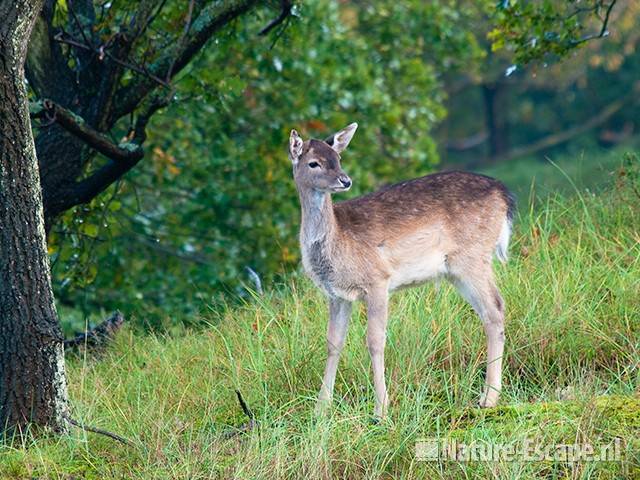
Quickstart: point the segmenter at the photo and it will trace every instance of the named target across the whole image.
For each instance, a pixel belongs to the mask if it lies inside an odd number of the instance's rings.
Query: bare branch
[[[73,425],[86,431],[106,436],[127,446],[135,446],[131,441],[121,436],[103,429],[98,428],[85,425],[79,422],[68,416],[67,417],[67,421]]]
[[[85,50],[89,51],[96,55],[101,61],[106,56],[115,63],[121,66],[129,69],[147,77],[151,80],[166,88],[171,88],[170,84],[162,79],[154,75],[147,70],[145,66],[141,66],[121,60],[108,51],[106,45],[102,45],[95,48],[89,45],[77,41],[69,36],[65,36],[63,32],[60,32],[54,36],[54,40],[57,42],[70,45]]]
[[[46,118],[51,121],[54,121],[70,133],[84,141],[91,147],[109,158],[117,161],[132,162],[136,162],[142,158],[144,154],[140,146],[130,142],[117,145],[104,135],[88,125],[83,118],[57,104],[49,99],[41,101],[42,109],[34,113],[34,118]]]
[[[99,348],[103,346],[112,339],[122,326],[124,322],[124,318],[120,312],[118,310],[94,328],[79,334],[73,338],[64,341],[64,346],[66,351],[76,348],[83,347]]]
[[[283,22],[291,15],[293,4],[292,0],[281,0],[281,11],[280,15],[259,32],[259,35],[263,36],[268,34],[270,31]]]
[[[608,34],[608,25],[610,18],[611,13],[617,1],[618,0],[611,0],[611,3],[606,7],[605,16],[602,20],[602,24],[599,33],[586,36],[576,41],[572,42],[573,45],[578,45],[583,43],[594,39],[606,37]],[[599,2],[595,8],[599,8],[599,7],[604,5],[604,2]]]
[[[167,105],[169,99],[163,96],[149,98],[141,110],[130,133],[131,141],[124,145],[132,146],[138,153],[127,157],[121,157],[117,159],[105,154],[111,160],[105,165],[94,172],[88,177],[75,184],[71,192],[60,207],[62,211],[77,205],[86,203],[90,201],[123,176],[136,165],[143,157],[144,153],[141,144],[146,140],[146,126],[153,114],[159,109]]]
[[[244,424],[239,427],[234,428],[234,430],[226,432],[224,436],[227,440],[228,439],[232,438],[242,433],[245,433],[252,430],[258,426],[258,422],[255,418],[254,414],[250,409],[244,400],[240,391],[235,389],[236,396],[243,412],[248,418],[248,422]]]

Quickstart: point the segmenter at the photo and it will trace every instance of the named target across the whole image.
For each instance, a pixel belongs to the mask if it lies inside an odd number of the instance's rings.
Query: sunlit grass
[[[638,198],[624,188],[598,196],[583,193],[570,200],[551,195],[543,206],[522,215],[517,224],[508,265],[497,267],[499,283],[507,304],[505,379],[500,407],[486,411],[474,409],[483,381],[484,338],[479,320],[447,283],[407,291],[393,295],[386,362],[391,404],[389,421],[372,424],[373,398],[368,353],[364,343],[365,317],[362,308],[356,308],[338,374],[334,407],[327,418],[315,418],[312,413],[325,359],[326,304],[320,293],[302,278],[291,278],[288,283],[242,306],[208,314],[208,328],[180,336],[140,336],[125,330],[103,356],[69,358],[68,367],[74,417],[88,424],[113,431],[134,440],[136,447],[126,447],[106,438],[74,429],[69,436],[0,447],[0,478],[293,478],[632,478],[640,476],[638,450],[640,446],[640,243]],[[548,443],[607,443],[617,436],[624,438],[623,463],[504,462],[488,463],[416,462],[413,443],[422,436],[509,443],[531,438]],[[256,415],[260,428],[228,439],[227,432],[247,421],[234,395],[238,389]]]

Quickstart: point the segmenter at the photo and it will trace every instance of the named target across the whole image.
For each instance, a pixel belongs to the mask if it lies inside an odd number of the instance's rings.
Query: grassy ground
[[[583,194],[568,200],[550,196],[544,205],[518,219],[509,265],[496,267],[507,308],[505,379],[501,406],[486,411],[473,408],[483,382],[484,341],[480,321],[447,283],[403,292],[393,296],[386,364],[391,401],[389,421],[375,425],[370,422],[373,402],[369,360],[364,341],[365,320],[362,309],[356,309],[337,380],[335,407],[327,418],[315,418],[312,412],[325,357],[326,309],[321,295],[304,280],[293,278],[289,284],[240,308],[210,314],[210,328],[179,337],[137,336],[125,331],[101,358],[74,357],[67,362],[74,416],[84,422],[122,434],[136,444],[128,448],[104,437],[74,429],[68,436],[0,447],[0,478],[262,478],[271,480],[289,478],[640,478],[640,224],[639,197],[627,187],[597,196]],[[517,444],[530,437],[541,444],[586,443],[604,445],[621,438],[622,462],[418,462],[413,451],[416,440],[424,437]],[[261,425],[249,433],[228,438],[226,433],[246,420],[234,395],[240,389]]]

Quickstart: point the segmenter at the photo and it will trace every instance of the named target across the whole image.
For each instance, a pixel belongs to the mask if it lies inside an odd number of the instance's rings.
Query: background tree
[[[449,84],[448,116],[436,136],[446,164],[477,168],[543,152],[547,154],[563,151],[565,145],[572,140],[574,149],[580,144],[585,147],[611,146],[630,137],[634,129],[634,92],[636,88],[638,36],[636,26],[640,13],[638,2],[620,1],[614,2],[586,2],[575,12],[569,3],[553,5],[534,28],[523,30],[525,22],[514,25],[506,21],[511,15],[521,16],[534,23],[541,13],[530,15],[519,11],[520,5],[498,10],[497,29],[492,7],[479,15],[483,20],[473,26],[474,34],[488,53],[476,72],[458,74]],[[536,38],[545,37],[559,43],[561,35],[551,34],[562,30],[563,21],[578,21],[582,28],[566,33],[563,45],[572,47],[541,50]],[[606,39],[601,39],[594,33],[602,30],[607,11]],[[590,145],[585,144],[585,136],[595,130],[600,133],[591,136]],[[483,112],[483,116],[467,114],[470,110]],[[509,29],[509,38],[502,38],[503,29]],[[530,2],[542,9],[542,3]],[[493,106],[486,99],[494,99]],[[518,41],[512,44],[510,37]],[[487,96],[487,88],[493,94]]]
[[[29,36],[42,2],[2,0],[0,4],[0,90],[0,433],[23,431],[30,423],[60,431],[66,429],[67,395],[63,351],[63,339],[58,322],[51,286],[43,220],[43,210],[36,156],[29,118],[27,96],[24,81],[24,64]]]

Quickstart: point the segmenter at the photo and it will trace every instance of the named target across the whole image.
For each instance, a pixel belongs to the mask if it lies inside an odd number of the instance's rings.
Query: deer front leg
[[[386,332],[388,311],[388,292],[386,287],[373,289],[367,296],[367,314],[368,318],[367,331],[367,343],[371,358],[375,393],[376,394],[374,415],[381,419],[387,415],[388,399],[384,369],[384,352],[386,341]]]
[[[322,384],[318,398],[316,409],[316,413],[321,413],[327,406],[331,404],[339,359],[339,357],[345,342],[348,326],[352,308],[352,303],[348,301],[340,299],[330,299],[329,308],[330,315],[327,332],[327,346],[328,356]]]

